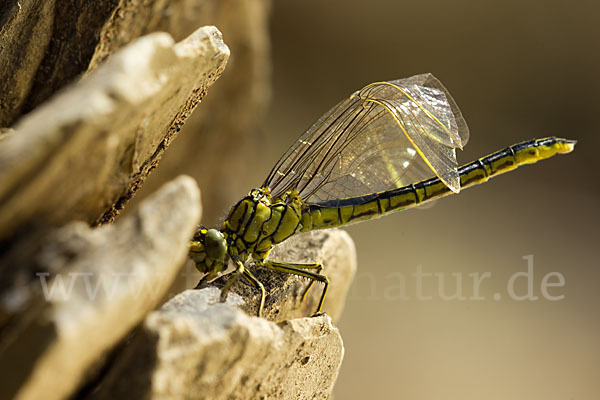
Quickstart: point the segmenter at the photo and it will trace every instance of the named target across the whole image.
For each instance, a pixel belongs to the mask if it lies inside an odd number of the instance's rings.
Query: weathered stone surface
[[[114,225],[91,229],[82,223],[73,223],[62,228],[50,237],[50,241],[37,256],[38,264],[46,270],[61,271],[54,274],[40,274],[39,280],[28,287],[18,287],[2,295],[2,307],[12,306],[13,319],[8,327],[4,327],[0,340],[0,369],[3,373],[0,397],[24,399],[59,399],[67,397],[81,384],[89,367],[100,360],[106,351],[123,338],[162,299],[187,255],[187,243],[200,217],[199,192],[196,184],[190,177],[181,177],[166,185],[140,205],[136,212]],[[37,299],[26,299],[37,294]]]
[[[0,126],[9,126],[22,114],[30,111],[80,74],[86,70],[99,39],[98,33],[118,5],[119,0],[101,0],[93,2],[68,2],[52,0],[21,1],[9,0],[0,10],[0,53]]]
[[[96,42],[93,55],[89,61],[86,73],[93,70],[109,56],[138,37],[157,31],[167,32],[173,36],[176,41],[182,40],[202,25],[213,25],[218,26],[206,3],[218,3],[222,0],[100,0],[113,3],[113,12],[105,19],[105,23],[100,29],[96,30]]]
[[[269,101],[268,0],[101,0],[97,2],[10,1],[0,6],[0,204],[0,369],[3,375],[0,398],[64,398],[76,396],[95,398],[328,398],[335,381],[343,353],[342,341],[328,316],[298,318],[313,314],[323,286],[315,284],[307,300],[298,307],[299,296],[309,283],[306,279],[271,271],[252,269],[268,290],[265,316],[278,323],[254,317],[259,294],[241,281],[233,287],[225,304],[218,303],[218,289],[228,278],[219,279],[206,289],[183,292],[160,310],[144,317],[167,293],[199,215],[196,186],[186,177],[171,183],[114,226],[91,229],[83,222],[52,230],[77,218],[91,224],[110,221],[153,169],[185,120],[223,69],[230,53],[215,28],[203,28],[176,45],[165,33],[132,40],[155,30],[167,30],[179,41],[203,24],[219,25],[235,52],[227,78],[209,99],[163,165],[147,193],[182,170],[192,172],[208,190],[212,221],[225,204],[242,195],[249,149],[261,146],[254,133]],[[273,251],[271,258],[296,262],[322,262],[332,283],[323,309],[337,319],[355,269],[355,251],[347,234],[332,230],[294,238]],[[2,129],[30,110],[12,129]],[[82,75],[81,81],[54,94]],[[227,163],[220,162],[225,153],[230,155]],[[59,290],[61,278],[66,292]]]
[[[256,79],[267,70],[267,59],[261,57],[262,49],[268,49],[261,42],[267,43],[266,20],[270,0],[99,0],[92,2],[64,2],[53,0],[39,1],[6,0],[0,6],[0,106],[0,127],[10,126],[23,114],[30,111],[82,74],[87,74],[113,53],[136,38],[157,31],[169,32],[178,40],[185,38],[201,25],[211,25],[224,26],[228,40],[232,42],[240,60],[240,70],[248,66],[247,60],[259,61],[251,64],[262,69],[253,69],[252,78],[242,81],[242,92],[247,93],[246,88],[261,88],[266,84]],[[260,103],[265,103],[266,99],[258,99]]]
[[[0,127],[12,125],[21,115],[30,111],[54,94],[58,90],[75,80],[80,75],[94,69],[107,57],[136,38],[157,31],[177,32],[177,40],[182,39],[203,24],[198,21],[200,9],[205,0],[97,0],[93,2],[78,1],[34,0],[30,1],[6,0],[0,6],[0,98]]]
[[[168,34],[153,34],[137,40],[111,57],[107,63],[24,118],[15,127],[15,133],[3,139],[0,150],[0,239],[12,236],[17,229],[33,222],[37,225],[58,226],[74,219],[90,222],[110,221],[158,162],[163,152],[188,116],[223,70],[230,52],[215,27],[206,27],[198,30],[182,42],[175,44]]]
[[[27,98],[34,83],[36,74],[52,38],[55,13],[55,0],[35,0],[31,1],[7,0],[0,5],[0,127],[10,126],[21,114],[23,105]]]
[[[173,298],[159,310],[149,315],[134,337],[117,357],[95,388],[83,395],[92,399],[122,398],[199,399],[238,399],[261,398],[294,399],[328,398],[335,382],[343,354],[343,345],[337,329],[332,326],[328,315],[311,318],[303,317],[313,313],[321,288],[316,285],[304,306],[296,307],[300,294],[307,284],[307,280],[273,271],[254,270],[256,276],[263,281],[268,292],[267,299],[266,316],[279,322],[273,322],[253,316],[256,311],[257,293],[247,285],[237,284],[232,287],[225,303],[220,303],[220,286],[224,283],[222,279],[203,289],[186,291]],[[274,258],[301,261],[319,259],[326,266],[324,271],[333,282],[323,310],[338,318],[356,267],[355,251],[352,241],[343,230],[330,230],[302,236],[273,251]]]
[[[226,69],[202,104],[187,122],[156,170],[151,175],[133,201],[139,201],[145,195],[151,193],[164,182],[181,173],[188,174],[196,179],[203,192],[203,224],[210,226],[217,224],[231,205],[248,192],[249,177],[256,168],[264,168],[263,176],[251,178],[258,180],[252,185],[259,185],[266,175],[270,166],[256,161],[265,153],[266,137],[273,137],[277,132],[266,133],[259,131],[270,100],[271,76],[269,22],[270,0],[181,0],[176,7],[172,5],[159,26],[177,38],[183,37],[196,24],[211,24],[218,27],[231,50],[232,57]]]
[[[276,324],[261,318],[249,316],[232,305],[243,301],[237,294],[230,295],[227,304],[218,304],[219,292],[215,287],[197,291],[189,290],[174,298],[160,310],[149,315],[140,331],[121,355],[100,387],[90,398],[95,399],[135,398],[174,399],[327,399],[331,393],[343,356],[343,345],[338,330],[332,326],[330,318],[326,315],[313,318],[300,318]]]

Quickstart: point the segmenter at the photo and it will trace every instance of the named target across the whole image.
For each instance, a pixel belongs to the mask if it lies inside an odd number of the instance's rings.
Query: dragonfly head
[[[226,261],[227,251],[227,243],[223,234],[217,229],[210,229],[200,226],[197,230],[192,240],[189,244],[190,256],[196,263],[196,267],[200,272],[207,273],[217,273],[225,270],[227,265]]]

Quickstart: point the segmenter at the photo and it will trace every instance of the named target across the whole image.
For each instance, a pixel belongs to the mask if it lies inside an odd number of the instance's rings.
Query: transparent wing
[[[429,73],[395,81],[374,83],[365,87],[337,105],[324,115],[295,142],[274,167],[263,185],[270,187],[273,196],[277,197],[292,189],[297,189],[304,200],[312,203],[358,196],[400,187],[430,177],[432,171],[453,191],[458,192],[460,188],[455,150],[465,145],[468,139],[468,128],[458,108],[448,92],[437,79]]]

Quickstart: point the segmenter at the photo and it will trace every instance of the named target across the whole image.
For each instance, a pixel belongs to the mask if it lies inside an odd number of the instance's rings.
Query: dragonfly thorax
[[[228,245],[228,254],[234,259],[244,261],[251,255],[257,261],[265,260],[270,250],[279,243],[300,231],[302,227],[301,220],[302,211],[305,206],[295,190],[284,193],[281,197],[272,198],[269,188],[264,187],[255,189],[233,206],[221,230],[227,239]]]

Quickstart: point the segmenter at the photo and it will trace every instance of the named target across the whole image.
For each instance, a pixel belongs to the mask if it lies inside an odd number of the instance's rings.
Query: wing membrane
[[[375,83],[367,86],[341,102],[324,115],[298,139],[273,168],[264,185],[270,187],[275,198],[289,190],[296,189],[307,202],[317,202],[364,195],[396,188],[430,177],[432,171],[451,189],[457,193],[460,189],[455,149],[462,148],[468,140],[468,128],[458,108],[448,92],[437,79],[429,73],[395,81]]]

